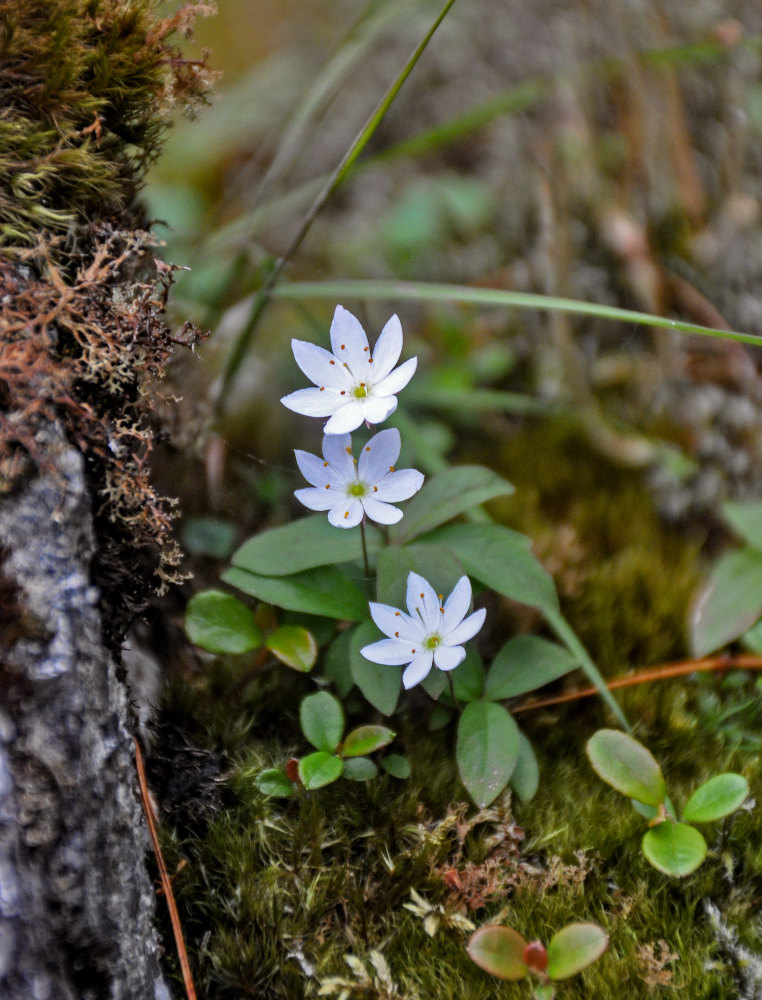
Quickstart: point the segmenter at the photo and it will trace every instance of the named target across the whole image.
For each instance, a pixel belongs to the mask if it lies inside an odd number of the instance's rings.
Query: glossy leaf
[[[314,665],[318,654],[318,647],[314,636],[306,629],[300,626],[286,625],[277,629],[266,638],[265,645],[281,662],[301,672],[309,672]]]
[[[630,800],[635,811],[649,822],[661,814],[661,810],[659,808],[645,804],[634,799]],[[677,812],[669,796],[665,796],[663,804],[664,810],[669,818],[677,820]]]
[[[519,732],[514,720],[502,706],[491,702],[474,702],[466,707],[459,720],[456,750],[456,758],[461,779],[467,791],[477,805],[483,807],[493,801],[507,785],[513,773],[519,754]]]
[[[531,551],[531,540],[523,535],[497,524],[458,524],[438,529],[423,540],[427,543],[445,547],[455,554],[469,575],[491,589],[515,601],[545,610],[558,611],[558,600],[553,580]]]
[[[344,760],[344,766],[343,777],[348,780],[357,781],[365,781],[370,780],[378,775],[378,770],[377,766],[373,761],[366,757],[356,757]]]
[[[304,758],[299,762],[298,769],[299,777],[306,790],[314,790],[336,781],[342,775],[344,768],[344,763],[340,758],[323,751],[318,751]]]
[[[450,520],[470,509],[498,496],[514,493],[514,486],[486,467],[465,465],[448,468],[426,480],[421,490],[407,503],[404,516],[392,533],[392,541],[398,544],[404,544]]]
[[[666,785],[659,765],[647,749],[631,736],[617,730],[603,729],[595,733],[587,743],[586,750],[592,766],[601,779],[625,795],[647,805],[656,806],[663,802],[666,794]]]
[[[762,501],[758,500],[751,501],[726,501],[722,506],[723,517],[737,535],[758,552],[762,552]]]
[[[398,754],[388,754],[382,758],[380,762],[383,769],[391,776],[401,780],[407,780],[411,775],[411,769],[409,761],[403,756]]]
[[[515,767],[510,779],[510,784],[523,803],[529,801],[535,794],[539,785],[539,770],[537,760],[530,742],[523,733],[519,730],[519,751]]]
[[[644,855],[653,866],[665,874],[680,877],[687,876],[699,867],[706,857],[707,845],[699,831],[687,824],[667,821],[648,830],[642,840],[642,847]]]
[[[345,629],[337,635],[329,647],[325,655],[323,665],[323,677],[333,684],[339,697],[344,698],[354,686],[350,663],[350,646],[353,630]]]
[[[323,566],[290,576],[260,576],[237,567],[231,567],[222,576],[223,581],[267,603],[291,610],[335,618],[339,620],[362,621],[368,616],[368,604],[365,596],[346,575],[333,566]]]
[[[483,695],[485,672],[482,659],[472,644],[468,644],[466,648],[466,656],[462,663],[456,668],[451,673],[456,697],[461,704],[478,700]],[[444,691],[449,693],[449,683],[445,677],[445,684]],[[436,672],[442,674],[441,670]]]
[[[704,656],[717,650],[744,634],[762,615],[762,553],[749,549],[724,554],[713,567],[708,580],[695,599],[689,615],[689,628],[692,651],[695,656]]]
[[[574,923],[565,927],[553,936],[548,946],[548,958],[547,975],[554,980],[562,980],[576,974],[600,957],[608,946],[608,936],[600,926],[594,923]]]
[[[259,791],[268,796],[273,797],[291,797],[295,792],[295,788],[293,783],[282,770],[276,769],[267,769],[259,774],[255,780],[255,784]]]
[[[495,701],[515,697],[543,686],[579,667],[579,662],[570,652],[558,644],[536,636],[527,635],[514,637],[505,644],[495,657],[485,683],[485,697]]]
[[[258,648],[262,643],[262,634],[256,623],[253,611],[234,596],[218,590],[208,590],[195,595],[188,603],[185,618],[185,629],[192,643],[210,652],[218,654],[239,654]]]
[[[332,754],[341,740],[344,728],[344,714],[342,705],[335,697],[326,691],[321,691],[307,696],[302,700],[300,708],[300,724],[305,738],[319,750]]]
[[[385,726],[371,725],[366,725],[357,728],[350,732],[345,739],[341,753],[344,758],[363,756],[376,751],[391,743],[397,734]]]
[[[438,592],[447,595],[466,571],[452,552],[441,546],[416,544],[399,548],[392,545],[380,553],[377,564],[377,600],[406,611],[407,578],[410,572],[414,571],[425,578]]]
[[[499,926],[485,926],[474,933],[469,940],[467,950],[469,957],[483,970],[500,979],[509,981],[521,979],[528,971],[522,956],[527,943],[517,932],[510,928]]]
[[[329,523],[325,514],[316,514],[257,534],[238,548],[231,558],[232,565],[258,575],[271,576],[289,576],[315,567],[347,562],[362,558],[361,538],[359,530],[335,528]],[[381,547],[381,536],[375,528],[367,526],[366,537],[370,552]]]
[[[683,820],[690,823],[698,823],[716,821],[736,811],[749,796],[749,784],[742,775],[734,773],[723,773],[712,778],[697,788],[688,800],[683,811]]]
[[[391,715],[395,710],[401,688],[402,666],[377,664],[371,662],[361,655],[360,648],[381,638],[379,631],[372,621],[368,620],[353,631],[350,643],[350,666],[353,679],[368,702],[384,715]]]

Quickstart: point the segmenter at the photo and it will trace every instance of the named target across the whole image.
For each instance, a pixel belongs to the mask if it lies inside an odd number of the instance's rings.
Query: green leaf
[[[527,973],[527,968],[522,956],[527,942],[512,928],[492,925],[484,927],[476,931],[468,941],[467,952],[472,961],[485,971],[503,980],[519,980]]]
[[[392,532],[392,541],[397,544],[403,544],[467,511],[495,497],[514,493],[514,487],[491,470],[480,466],[457,466],[446,469],[427,480],[420,491],[406,505],[405,515]]]
[[[310,671],[314,665],[318,654],[318,649],[316,641],[312,634],[306,629],[300,626],[285,625],[278,628],[266,638],[265,645],[280,661],[298,671],[306,673]]]
[[[382,726],[372,725],[365,725],[355,729],[348,734],[345,741],[341,752],[343,757],[352,757],[363,756],[382,748],[392,742],[396,735],[394,731]]]
[[[251,538],[238,548],[232,558],[232,565],[257,575],[272,576],[287,576],[316,567],[352,561],[362,558],[361,536],[359,530],[337,528],[331,525],[324,514],[316,514],[288,524],[265,531]],[[368,526],[366,535],[369,551],[377,551],[383,542],[376,528]]]
[[[182,532],[183,548],[192,555],[209,557],[219,559],[227,559],[232,551],[235,539],[236,529],[232,523],[213,517],[191,517],[184,522]]]
[[[391,776],[401,780],[405,780],[409,778],[411,774],[411,768],[409,762],[404,756],[397,754],[388,754],[382,758],[380,762],[383,769]]]
[[[683,823],[666,821],[648,830],[642,839],[642,850],[648,861],[657,869],[665,874],[680,877],[690,874],[699,867],[706,857],[707,845],[701,834],[693,827]]]
[[[609,941],[608,936],[600,926],[594,923],[573,923],[565,927],[553,936],[548,946],[548,958],[547,975],[553,980],[562,980],[576,974],[600,957],[608,946]]]
[[[420,685],[426,692],[432,700],[437,701],[448,686],[446,675],[441,671],[437,669],[430,672]]]
[[[271,797],[291,797],[295,792],[295,787],[293,783],[284,772],[278,769],[267,769],[259,774],[255,780],[255,784],[259,791],[264,794]]]
[[[726,521],[736,534],[755,550],[762,553],[762,501],[755,500],[753,501],[726,501],[722,506],[722,511]]]
[[[452,552],[441,546],[416,544],[399,548],[391,545],[379,554],[377,565],[377,600],[405,611],[408,574],[412,571],[424,577],[437,592],[446,596],[465,573],[464,568]]]
[[[525,536],[501,525],[491,524],[458,524],[442,528],[426,536],[423,541],[450,549],[462,564],[469,575],[491,589],[517,602],[557,613],[559,607],[555,586],[551,577],[530,550],[531,540]]]
[[[378,774],[378,767],[373,761],[366,757],[356,757],[344,760],[344,768],[343,777],[349,780],[356,781],[366,781],[376,777]]]
[[[384,715],[391,715],[396,707],[401,687],[402,666],[375,664],[363,657],[360,652],[361,648],[381,638],[379,631],[372,621],[366,621],[353,631],[350,643],[350,666],[353,680],[369,703]]]
[[[433,709],[429,718],[428,729],[429,732],[435,732],[447,726],[454,715],[454,711],[450,708],[444,705],[437,705]]]
[[[537,760],[530,742],[523,733],[519,730],[519,752],[514,770],[510,779],[510,784],[523,803],[529,801],[535,794],[539,785],[539,770]]]
[[[659,806],[664,800],[666,793],[666,785],[659,765],[647,749],[631,736],[617,730],[603,729],[596,732],[587,742],[586,751],[592,765],[599,777],[624,795],[651,806]]]
[[[739,637],[756,623],[762,614],[762,553],[749,549],[724,554],[714,566],[707,582],[695,598],[689,616],[689,629],[692,652],[696,656],[703,656],[713,652]]]
[[[508,712],[501,706],[492,702],[474,702],[466,707],[459,720],[456,750],[456,758],[461,779],[467,791],[477,805],[483,807],[492,802],[508,783],[513,773],[519,754],[519,732],[515,722]]]
[[[314,790],[336,781],[342,775],[344,768],[344,763],[340,758],[323,751],[317,751],[304,758],[299,762],[298,771],[300,779],[307,790]]]
[[[507,642],[497,654],[490,668],[485,685],[485,698],[496,701],[514,697],[536,689],[553,681],[579,667],[579,661],[569,651],[555,643],[535,636],[516,636]]]
[[[456,697],[460,703],[468,703],[480,699],[483,693],[485,673],[483,662],[477,651],[472,646],[468,646],[465,658],[461,664],[451,672]],[[449,683],[447,681],[445,691],[449,691]]]
[[[319,750],[332,754],[341,741],[344,728],[344,714],[342,705],[335,697],[326,691],[321,691],[307,696],[302,700],[300,708],[300,722],[305,738]]]
[[[267,603],[291,610],[332,617],[338,620],[361,621],[368,617],[368,603],[366,598],[344,573],[331,566],[324,566],[290,576],[275,577],[257,575],[233,566],[222,575],[223,581]]]
[[[323,677],[333,684],[339,697],[344,698],[354,685],[350,665],[350,644],[353,632],[350,628],[339,633],[329,647],[324,657],[323,670]]]
[[[533,990],[533,996],[534,1000],[554,1000],[555,994],[555,990],[552,984],[545,984],[543,985],[534,985]]]
[[[631,803],[635,811],[641,816],[650,822],[652,820],[660,816],[663,818],[663,814],[659,808],[639,802],[634,799],[630,799]],[[669,796],[665,796],[663,805],[667,815],[673,819],[677,819],[677,812]]]
[[[715,821],[729,815],[740,807],[749,795],[749,784],[742,775],[735,773],[723,773],[712,778],[697,788],[688,801],[683,811],[683,820],[690,823],[699,823]]]
[[[232,595],[216,590],[200,592],[191,599],[186,607],[185,628],[191,642],[210,652],[220,654],[239,654],[258,648],[262,643],[262,634],[256,623],[253,611]]]

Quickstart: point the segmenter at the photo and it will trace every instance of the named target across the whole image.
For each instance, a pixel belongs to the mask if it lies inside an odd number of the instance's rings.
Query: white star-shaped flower
[[[401,444],[399,431],[394,428],[376,433],[362,449],[359,460],[353,458],[350,434],[323,435],[323,460],[308,452],[295,450],[298,467],[312,487],[295,491],[296,498],[309,509],[319,511],[328,510],[328,520],[334,526],[348,528],[358,525],[364,515],[381,524],[394,524],[402,518],[402,512],[392,504],[409,498],[420,489],[424,480],[423,474],[414,469],[396,470],[394,466],[399,456]]]
[[[417,358],[413,358],[394,369],[402,349],[403,335],[399,318],[394,314],[384,327],[372,353],[362,325],[350,312],[339,305],[335,311],[330,330],[332,353],[314,344],[296,339],[292,340],[292,348],[298,367],[317,387],[294,391],[280,400],[288,408],[301,414],[318,417],[331,416],[324,428],[325,434],[344,434],[356,429],[365,421],[370,424],[382,423],[397,407],[396,393],[406,386],[416,369]]]
[[[462,576],[445,602],[419,574],[412,572],[408,576],[406,600],[409,614],[384,604],[370,603],[370,610],[374,623],[389,637],[361,648],[362,655],[372,662],[387,665],[408,664],[402,678],[404,687],[408,689],[425,679],[433,665],[443,671],[451,671],[462,662],[467,653],[461,644],[473,637],[482,627],[487,612],[483,608],[464,618],[471,603],[472,590],[468,576]]]

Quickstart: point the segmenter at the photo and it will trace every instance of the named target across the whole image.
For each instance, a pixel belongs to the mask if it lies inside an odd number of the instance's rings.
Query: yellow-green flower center
[[[362,383],[354,387],[354,394],[356,398],[364,398],[368,395],[366,383]]]
[[[347,491],[350,496],[357,497],[365,496],[367,492],[367,485],[361,482],[356,482],[351,484],[350,484]]]
[[[427,650],[434,650],[439,645],[440,641],[440,636],[437,634],[435,634],[430,636],[425,639],[424,645]]]

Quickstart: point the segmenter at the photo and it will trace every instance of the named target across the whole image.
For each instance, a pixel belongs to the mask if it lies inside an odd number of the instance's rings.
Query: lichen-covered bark
[[[169,995],[159,967],[157,939],[153,928],[154,895],[145,866],[146,836],[135,792],[135,776],[126,691],[116,674],[117,665],[104,647],[97,591],[90,582],[89,564],[95,551],[90,498],[85,481],[83,459],[53,424],[45,429],[46,467],[33,473],[15,492],[0,499],[0,658],[0,995],[6,1000],[161,1000]]]

